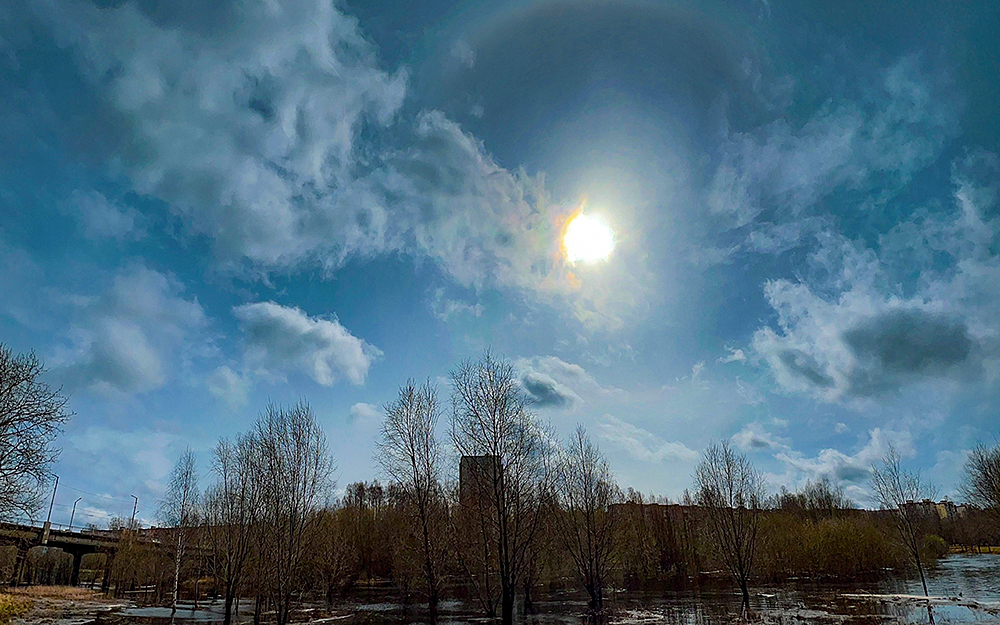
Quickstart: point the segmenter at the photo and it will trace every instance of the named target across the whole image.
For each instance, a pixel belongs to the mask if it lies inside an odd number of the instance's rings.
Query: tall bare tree
[[[62,394],[61,389],[53,389],[41,379],[46,370],[34,353],[16,354],[5,344],[0,343],[0,518],[19,513],[31,516],[40,506],[40,491],[49,479],[51,465],[59,454],[53,443],[71,414],[68,410],[68,398]]]
[[[748,457],[732,448],[726,441],[708,446],[696,470],[695,478],[697,503],[702,506],[706,515],[710,532],[725,566],[738,585],[742,594],[742,609],[744,613],[749,612],[749,581],[752,575],[760,537],[760,518],[766,494],[763,478],[750,461]]]
[[[559,509],[553,515],[564,546],[571,556],[590,599],[589,608],[595,615],[602,612],[604,603],[603,592],[612,563],[616,533],[617,510],[614,505],[622,503],[623,496],[612,475],[606,460],[588,436],[583,426],[579,426],[561,455],[555,473],[555,491]]]
[[[483,566],[480,570],[489,579],[492,568],[499,579],[501,616],[503,625],[512,624],[516,591],[531,554],[530,546],[538,530],[544,494],[550,490],[552,445],[549,434],[528,408],[528,402],[512,364],[486,353],[481,359],[462,363],[452,374],[451,437],[466,469],[460,471],[460,501],[464,513],[471,514],[481,530]]]
[[[440,575],[438,569],[442,556],[442,541],[439,533],[446,519],[440,475],[442,458],[435,432],[441,411],[436,390],[429,382],[418,388],[413,380],[409,380],[399,391],[398,398],[384,407],[385,417],[376,450],[377,460],[388,477],[399,486],[404,509],[412,514],[412,524],[416,531],[427,592],[430,621],[432,625],[437,622]]]
[[[200,497],[195,457],[191,449],[187,448],[177,462],[172,471],[165,496],[159,505],[159,517],[166,526],[174,528],[176,533],[174,559],[174,570],[171,609],[176,612],[182,561],[199,522],[199,503]]]
[[[308,404],[302,401],[287,409],[269,405],[257,421],[252,433],[253,441],[259,450],[259,465],[256,469],[261,489],[262,532],[259,538],[266,564],[264,584],[275,608],[277,625],[285,625],[288,621],[295,585],[300,576],[304,553],[304,536],[308,528],[318,517],[318,511],[325,502],[332,487],[331,476],[335,467],[325,435],[316,421]]]
[[[961,490],[967,501],[971,504],[993,513],[996,520],[1000,520],[1000,444],[990,447],[980,443],[970,453],[965,464]]]
[[[216,577],[222,583],[224,598],[224,614],[223,625],[231,625],[234,603],[245,577],[247,562],[253,546],[254,531],[260,517],[261,493],[257,472],[259,464],[258,450],[250,436],[240,436],[233,442],[221,439],[214,450],[212,468],[217,481],[206,491],[204,508],[206,527],[216,569]]]
[[[875,500],[881,508],[891,513],[900,540],[909,553],[918,570],[925,596],[929,596],[920,551],[921,526],[926,519],[926,513],[922,506],[914,504],[924,499],[933,498],[935,492],[933,486],[922,480],[919,472],[909,472],[902,468],[900,455],[891,445],[881,463],[872,464],[870,482]]]

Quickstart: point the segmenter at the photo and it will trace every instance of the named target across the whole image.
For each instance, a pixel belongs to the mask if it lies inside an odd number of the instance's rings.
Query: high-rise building
[[[461,506],[469,506],[476,505],[481,497],[488,496],[492,485],[496,462],[496,456],[490,455],[479,455],[477,456],[462,456],[459,469],[459,498]]]

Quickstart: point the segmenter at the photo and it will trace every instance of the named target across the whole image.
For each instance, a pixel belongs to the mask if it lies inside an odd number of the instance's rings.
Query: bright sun
[[[615,245],[613,231],[604,221],[596,217],[580,213],[570,221],[566,228],[563,241],[568,262],[594,262],[607,259],[611,254]]]

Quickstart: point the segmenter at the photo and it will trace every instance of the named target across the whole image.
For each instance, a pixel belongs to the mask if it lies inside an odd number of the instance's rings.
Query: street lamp
[[[138,499],[133,493],[131,496],[135,501],[133,511],[130,523],[130,531],[134,530],[135,515],[136,515]]]
[[[71,517],[69,525],[69,530],[67,531],[72,531],[74,516],[75,518],[75,510],[80,500],[82,500],[82,497],[79,497],[74,503],[72,508]]]

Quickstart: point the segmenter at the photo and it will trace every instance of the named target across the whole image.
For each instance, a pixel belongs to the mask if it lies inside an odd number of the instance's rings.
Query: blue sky
[[[710,442],[729,438],[754,458],[774,489],[828,476],[866,503],[867,467],[893,444],[946,495],[954,495],[967,449],[997,436],[1000,387],[1000,70],[996,3],[533,1],[391,3],[312,1],[12,0],[0,8],[0,341],[41,355],[77,413],[63,435],[55,522],[65,522],[76,496],[85,522],[131,513],[131,493],[139,497],[139,517],[151,522],[169,470],[186,445],[196,450],[206,477],[214,441],[246,429],[266,402],[310,401],[332,443],[340,486],[376,475],[371,456],[380,408],[408,377],[442,381],[456,363],[490,348],[514,361],[540,415],[564,436],[582,422],[605,451],[622,484],[675,498],[689,485],[699,452]],[[614,228],[617,248],[606,263],[569,264],[560,252],[560,228],[580,206]]]

